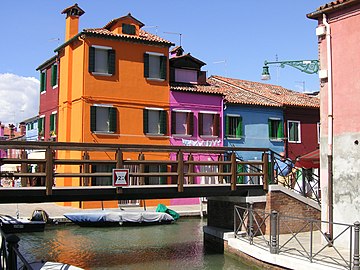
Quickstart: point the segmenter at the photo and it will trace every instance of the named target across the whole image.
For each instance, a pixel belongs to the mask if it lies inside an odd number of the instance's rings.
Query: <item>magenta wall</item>
[[[188,110],[194,113],[194,132],[192,137],[185,136],[183,137],[177,136],[175,137],[171,135],[170,140],[170,145],[186,145],[215,146],[223,146],[222,124],[223,114],[222,105],[223,107],[223,99],[221,95],[213,95],[190,92],[170,91],[170,110],[177,109]],[[220,115],[219,137],[208,139],[200,137],[198,131],[198,115],[200,111],[205,111],[218,112]],[[200,198],[187,198],[185,199],[171,199],[170,204],[173,205],[197,204],[200,202]],[[217,155],[199,155],[193,156],[194,160],[200,160],[217,159]],[[200,177],[196,177],[194,181],[199,184],[205,180]],[[195,171],[199,171],[199,168],[194,168]],[[170,158],[174,159],[177,157],[173,156]],[[187,155],[183,158],[187,159]]]

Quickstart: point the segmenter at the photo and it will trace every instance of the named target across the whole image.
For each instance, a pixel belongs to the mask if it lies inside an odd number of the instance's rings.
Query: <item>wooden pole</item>
[[[188,167],[188,173],[190,173],[194,172],[194,166],[193,164],[189,164]],[[188,183],[190,184],[194,184],[194,176],[188,176]],[[188,161],[193,161],[194,159],[192,155],[193,154],[189,154],[188,159]]]
[[[46,179],[46,195],[52,195],[52,189],[54,176],[53,167],[54,162],[53,159],[53,152],[51,148],[49,147],[48,147],[45,154],[46,156],[46,163],[45,167]]]
[[[223,164],[220,164],[218,165],[219,169],[219,173],[223,173],[224,169],[224,168]],[[218,178],[218,183],[221,184],[223,183],[224,177],[221,175],[219,175]],[[220,154],[218,158],[218,162],[219,160],[220,162],[224,161],[224,158],[222,154]]]
[[[117,169],[121,169],[124,168],[123,156],[123,152],[119,149],[117,149],[116,152],[116,167]]]
[[[144,173],[145,171],[145,164],[142,163],[139,165],[139,169],[140,173]],[[140,176],[140,185],[145,185],[145,178],[144,176]],[[139,153],[139,157],[138,160],[145,160],[145,157],[143,153],[141,153],[140,155]]]
[[[268,189],[269,172],[269,166],[268,155],[267,153],[263,153],[262,161],[263,163],[263,174],[264,172],[263,181],[263,187],[266,192]]]
[[[178,180],[177,179],[178,192],[183,192],[184,190],[184,169],[183,152],[181,151],[179,151],[177,155],[177,160],[178,164],[177,168]]]
[[[27,163],[23,162],[21,164],[21,172],[23,173],[27,173],[28,171],[28,167]],[[28,177],[21,177],[21,185],[22,187],[26,187],[29,179]],[[21,159],[27,159],[27,152],[24,150],[22,150],[21,155]]]
[[[231,190],[236,190],[237,173],[237,165],[235,152],[234,151],[231,155]]]
[[[90,167],[89,163],[84,163],[83,168],[84,166],[84,173],[90,173]],[[90,180],[89,182],[89,177],[83,177],[83,186],[89,186]],[[90,158],[89,154],[86,150],[83,155],[83,160],[89,160]]]

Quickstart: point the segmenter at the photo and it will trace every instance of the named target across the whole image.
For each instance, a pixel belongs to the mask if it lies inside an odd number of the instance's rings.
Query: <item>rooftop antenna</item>
[[[213,62],[213,64],[217,64],[224,63],[225,71],[225,76],[227,76],[227,61],[225,60],[219,60],[221,61],[217,61]]]
[[[163,32],[167,34],[172,34],[179,35],[179,44],[181,47],[182,43],[182,33],[172,32]]]
[[[305,81],[294,81],[297,83],[301,83],[303,87],[303,93],[305,93],[305,88],[306,90],[305,85]]]
[[[155,28],[155,32],[157,36],[158,32],[158,26],[145,26],[141,28]]]

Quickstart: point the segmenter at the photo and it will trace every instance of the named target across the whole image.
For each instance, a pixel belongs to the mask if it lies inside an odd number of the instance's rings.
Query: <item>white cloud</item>
[[[17,124],[23,120],[38,115],[39,107],[39,80],[33,77],[24,77],[14,74],[8,73],[0,74],[0,120],[3,124],[7,124],[12,123]]]

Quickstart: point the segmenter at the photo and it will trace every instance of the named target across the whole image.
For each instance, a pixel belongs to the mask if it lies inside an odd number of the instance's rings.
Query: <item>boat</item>
[[[36,262],[30,263],[30,267],[31,266],[33,270],[83,270],[83,268],[80,268],[72,265],[56,262],[52,262],[38,261],[40,262]]]
[[[33,221],[28,219],[20,218],[15,218],[11,216],[7,215],[0,215],[0,227],[3,232],[7,234],[12,233],[33,232],[40,232],[44,231],[46,222],[44,221]]]
[[[96,211],[87,211],[71,213],[65,213],[64,216],[71,221],[76,224],[83,227],[90,227],[88,226],[97,227],[109,226],[142,225],[170,224],[174,222],[174,218],[170,214],[162,212],[144,211],[131,211],[119,210],[121,211],[113,210],[115,211],[107,210],[98,210]]]

